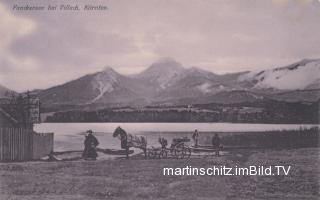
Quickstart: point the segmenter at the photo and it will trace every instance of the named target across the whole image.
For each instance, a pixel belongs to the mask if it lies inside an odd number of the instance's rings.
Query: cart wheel
[[[184,147],[184,158],[188,158],[186,159],[190,158],[191,154],[191,149],[188,147]]]
[[[153,150],[149,150],[147,155],[148,155],[149,160],[150,159],[154,159],[156,156],[155,152]]]
[[[181,146],[176,146],[174,150],[174,155],[176,159],[182,159],[184,156],[184,148]]]
[[[149,150],[148,149],[147,156],[150,160],[152,157],[152,152]]]
[[[166,150],[164,149],[162,149],[159,154],[159,158],[167,158],[168,154]]]

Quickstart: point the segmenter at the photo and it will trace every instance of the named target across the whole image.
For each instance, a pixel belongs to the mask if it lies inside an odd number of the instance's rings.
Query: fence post
[[[3,128],[0,128],[0,161],[4,160],[3,159],[3,138],[2,140],[3,132]]]

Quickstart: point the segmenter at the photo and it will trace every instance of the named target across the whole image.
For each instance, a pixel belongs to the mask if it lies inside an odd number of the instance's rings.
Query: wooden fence
[[[37,160],[44,156],[49,154],[52,150],[53,152],[54,138],[53,140],[54,134],[52,133],[33,133],[33,151],[32,159]]]
[[[6,162],[7,161],[21,161],[36,160],[44,156],[49,154],[53,149],[53,133],[35,133],[32,129],[14,128],[0,128],[0,162],[2,161]]]

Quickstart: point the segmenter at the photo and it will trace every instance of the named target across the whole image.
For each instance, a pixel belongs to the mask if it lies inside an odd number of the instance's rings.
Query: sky
[[[255,71],[287,65],[305,58],[320,58],[320,0],[314,0],[187,0],[36,0],[0,0],[0,84],[16,91],[21,91],[46,88],[72,80],[89,73],[97,72],[108,66],[123,74],[139,73],[156,61],[164,57],[170,57],[181,63],[186,67],[194,66],[220,74],[223,73],[245,71]],[[12,9],[14,5],[23,6],[28,4],[37,6],[60,5],[64,4],[77,5],[81,8],[85,5],[101,5],[109,7],[106,11],[20,11]]]

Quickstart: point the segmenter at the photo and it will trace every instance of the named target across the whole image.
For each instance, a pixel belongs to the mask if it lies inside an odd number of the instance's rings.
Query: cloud
[[[36,30],[36,23],[29,19],[12,15],[5,7],[4,5],[0,4],[0,24],[1,28],[0,35],[0,67],[1,71],[0,76],[0,82],[8,83],[8,85],[18,87],[23,85],[18,84],[19,80],[13,74],[7,76],[11,74],[6,72],[18,71],[34,70],[37,69],[37,64],[38,66],[37,60],[32,57],[20,57],[11,52],[9,47],[14,40],[18,38],[23,37],[30,34]]]
[[[27,2],[4,0],[4,4],[0,4],[1,43],[0,48],[0,83],[17,90],[49,87],[102,69],[106,66],[110,66],[124,74],[137,73],[161,57],[172,57],[186,66],[197,66],[217,73],[237,71],[256,70],[284,65],[308,57],[320,57],[320,28],[318,24],[320,20],[320,3],[316,1],[255,1],[251,0],[239,1],[230,1],[192,0],[188,1],[172,0],[132,0],[122,1],[114,0],[104,1],[92,0],[89,4],[102,4],[108,6],[108,11],[90,12],[47,12],[13,11],[11,8],[14,3],[24,4]],[[77,0],[60,0],[55,2],[59,4],[65,3],[83,5],[89,1]],[[53,1],[42,0],[41,5],[47,5]],[[39,1],[29,0],[30,4],[39,4]]]

